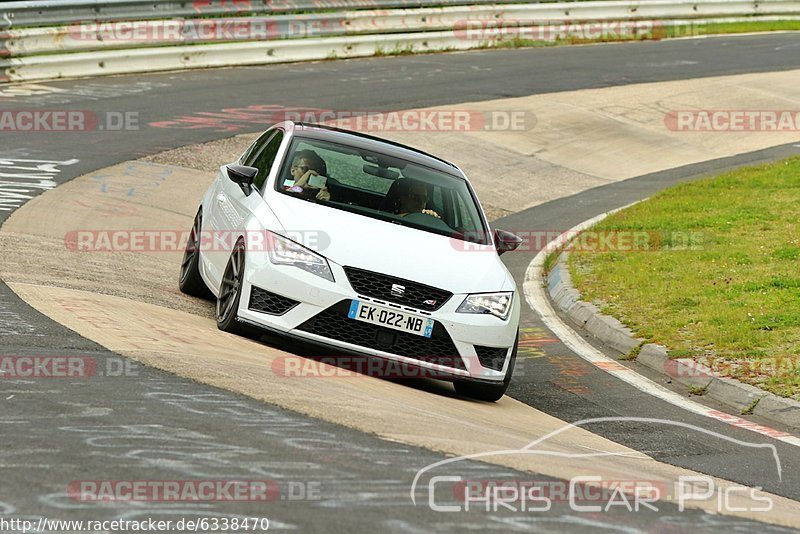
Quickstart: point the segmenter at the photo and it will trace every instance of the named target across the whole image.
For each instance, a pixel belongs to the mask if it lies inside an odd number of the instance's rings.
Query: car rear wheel
[[[196,214],[183,257],[181,265],[179,280],[179,287],[180,291],[186,294],[200,298],[209,299],[213,297],[211,292],[206,285],[201,276],[199,271],[200,247],[200,241],[202,225],[202,206]]]
[[[519,335],[517,331],[517,338],[514,345],[507,370],[504,378],[502,382],[498,384],[488,384],[483,382],[479,382],[463,380],[458,380],[454,382],[454,386],[457,393],[462,396],[482,401],[495,402],[501,399],[505,393],[510,383],[514,368],[518,349]]]
[[[224,331],[240,335],[250,335],[253,329],[237,320],[242,285],[244,280],[245,256],[245,244],[240,238],[235,245],[224,272],[216,303],[215,314],[218,328]]]

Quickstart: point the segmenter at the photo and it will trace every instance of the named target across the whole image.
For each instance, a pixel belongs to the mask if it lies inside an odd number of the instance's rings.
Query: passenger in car
[[[433,216],[437,218],[442,218],[436,211],[426,208],[428,198],[427,187],[423,182],[409,178],[401,178],[396,182],[397,192],[397,198],[394,213],[402,217],[414,213],[421,213]]]
[[[286,190],[290,192],[298,193],[306,197],[314,197],[319,200],[327,201],[331,198],[330,193],[326,187],[321,188],[309,185],[309,181],[312,176],[327,176],[327,167],[325,161],[315,152],[311,150],[303,150],[295,153],[290,169],[290,173],[294,181],[291,185],[287,184]]]

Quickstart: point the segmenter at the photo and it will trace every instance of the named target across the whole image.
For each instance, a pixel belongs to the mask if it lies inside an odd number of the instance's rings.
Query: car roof
[[[302,137],[327,141],[335,142],[400,158],[413,163],[421,165],[465,179],[463,172],[454,164],[428,153],[400,143],[354,131],[318,124],[299,122],[291,122],[291,130]]]

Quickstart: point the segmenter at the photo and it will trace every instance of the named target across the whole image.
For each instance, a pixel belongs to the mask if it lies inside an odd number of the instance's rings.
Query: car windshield
[[[441,235],[481,244],[489,244],[488,237],[475,197],[465,180],[393,156],[326,141],[297,137],[293,141],[276,183],[277,191],[315,202],[322,202],[331,207]],[[329,196],[319,193],[324,189]]]

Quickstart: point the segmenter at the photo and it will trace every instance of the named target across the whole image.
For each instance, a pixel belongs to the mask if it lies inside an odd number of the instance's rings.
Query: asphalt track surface
[[[0,418],[3,453],[0,482],[0,514],[16,517],[104,518],[158,516],[166,518],[231,515],[268,516],[273,527],[295,527],[303,531],[420,531],[477,528],[571,531],[629,527],[634,530],[680,530],[691,525],[717,530],[769,528],[728,517],[676,512],[664,505],[660,514],[616,512],[599,515],[575,515],[561,502],[549,514],[433,513],[425,505],[413,507],[407,494],[414,471],[443,457],[436,453],[384,441],[352,430],[297,415],[159,371],[138,367],[139,377],[86,380],[1,380],[0,389],[5,408]],[[194,129],[174,118],[257,105],[386,110],[422,107],[567,90],[721,75],[800,68],[796,35],[780,34],[599,46],[477,52],[131,76],[45,83],[64,92],[2,99],[2,109],[68,109],[139,112],[140,131],[68,133],[0,133],[0,158],[80,161],[61,168],[57,182],[145,154],[261,129],[267,125],[235,120]],[[662,418],[694,424],[743,441],[774,443],[782,460],[783,478],[779,482],[772,457],[682,429],[627,423],[591,425],[590,430],[664,461],[800,500],[800,455],[796,448],[692,414],[641,393],[581,360],[558,342],[544,342],[528,351],[508,394],[565,421],[613,415]],[[177,479],[202,477],[265,478],[286,482],[318,482],[320,499],[280,500],[268,506],[241,503],[145,505],[140,503],[89,505],[63,495],[69,481],[83,479]],[[533,208],[496,222],[494,226],[512,229],[562,229],[678,182],[737,165],[795,154],[799,148],[787,146],[615,183]],[[94,355],[102,362],[115,356],[36,312],[19,300],[5,285],[0,285],[0,355]],[[458,473],[485,479],[534,477],[472,462]],[[535,251],[504,255],[518,283]],[[524,308],[523,326],[548,337],[536,315]],[[154,121],[174,122],[168,129],[146,126]]]

